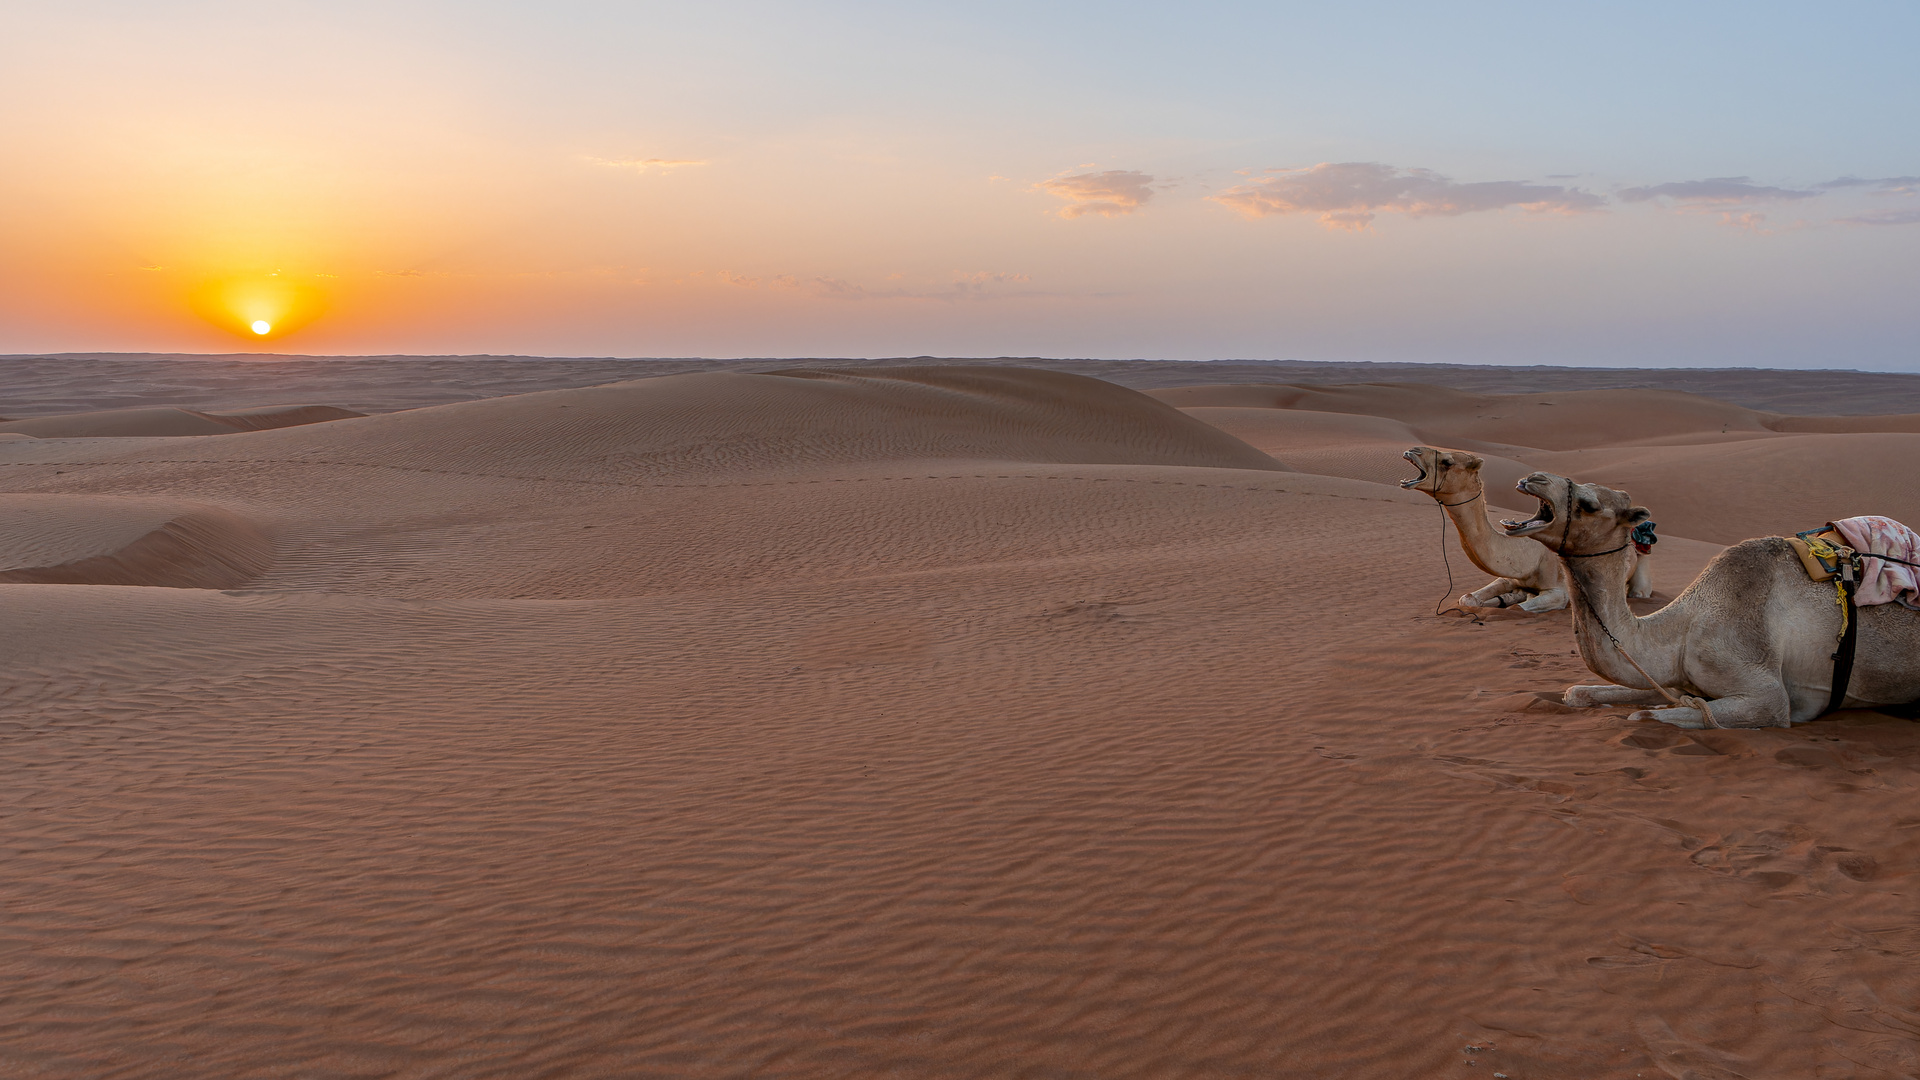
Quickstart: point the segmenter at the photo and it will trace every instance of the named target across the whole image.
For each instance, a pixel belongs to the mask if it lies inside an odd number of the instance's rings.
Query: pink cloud
[[[1083,173],[1059,177],[1041,182],[1039,188],[1069,202],[1059,212],[1062,217],[1073,218],[1089,214],[1111,217],[1131,213],[1145,204],[1153,195],[1153,176],[1135,171],[1111,170],[1097,173]]]
[[[1383,163],[1324,163],[1305,168],[1277,169],[1210,198],[1251,218],[1293,214],[1313,214],[1328,228],[1359,230],[1370,224],[1380,212],[1394,212],[1413,216],[1455,216],[1516,206],[1532,210],[1572,213],[1596,210],[1605,205],[1605,199],[1578,189],[1516,181],[1459,183],[1426,169],[1401,169]]]

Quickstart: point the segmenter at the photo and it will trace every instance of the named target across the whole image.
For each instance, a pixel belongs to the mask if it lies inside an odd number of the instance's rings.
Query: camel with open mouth
[[[1634,712],[1633,719],[1656,719],[1679,728],[1761,728],[1810,721],[1827,710],[1842,615],[1833,584],[1813,582],[1788,541],[1778,536],[1749,539],[1720,552],[1675,600],[1647,617],[1635,617],[1623,599],[1635,527],[1650,517],[1621,491],[1537,471],[1516,486],[1542,504],[1534,518],[1501,523],[1507,536],[1530,538],[1565,564],[1578,649],[1589,668],[1613,684],[1572,686],[1563,695],[1566,705],[1659,705],[1680,696],[1680,704]],[[1920,701],[1920,616],[1894,603],[1859,608],[1855,659],[1843,706],[1871,707]]]
[[[1458,598],[1461,607],[1517,607],[1529,612],[1551,612],[1568,607],[1568,595],[1561,561],[1536,544],[1499,533],[1489,522],[1481,473],[1483,459],[1469,452],[1420,446],[1409,449],[1402,455],[1420,471],[1418,476],[1401,482],[1400,487],[1426,493],[1442,506],[1455,523],[1464,552],[1477,567],[1495,577],[1487,584]],[[1643,598],[1653,595],[1645,563],[1636,551],[1626,587],[1628,597]]]

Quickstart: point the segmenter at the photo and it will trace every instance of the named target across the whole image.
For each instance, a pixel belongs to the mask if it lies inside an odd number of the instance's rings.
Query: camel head
[[[1624,492],[1594,484],[1580,484],[1557,474],[1534,472],[1517,483],[1518,490],[1539,500],[1542,506],[1535,516],[1523,521],[1507,520],[1500,522],[1508,536],[1529,537],[1564,554],[1594,554],[1624,547],[1634,539],[1634,528],[1651,517],[1646,507],[1631,505],[1631,498]]]
[[[1403,456],[1421,472],[1418,476],[1400,482],[1402,488],[1421,491],[1443,502],[1453,502],[1478,496],[1483,491],[1480,470],[1484,462],[1479,456],[1463,451],[1419,446],[1405,451]]]

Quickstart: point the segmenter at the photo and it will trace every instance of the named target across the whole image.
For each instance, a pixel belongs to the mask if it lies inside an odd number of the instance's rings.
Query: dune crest
[[[942,460],[1155,465],[1282,471],[1287,467],[1232,436],[1138,392],[1083,376],[1044,370],[930,368],[835,371],[804,369],[759,374],[701,373],[455,403],[328,424],[255,433],[223,444],[223,453],[376,461],[395,467],[494,471],[527,477],[655,479],[791,471],[861,463]]]
[[[172,407],[145,407],[62,414],[0,422],[0,435],[11,433],[45,439],[66,438],[116,438],[206,436],[304,425],[362,416],[360,412],[324,405],[284,405],[226,412],[206,412]]]
[[[0,494],[0,583],[77,584],[222,589],[241,587],[269,569],[273,559],[273,543],[250,522],[222,507],[171,500],[94,495],[37,494]]]

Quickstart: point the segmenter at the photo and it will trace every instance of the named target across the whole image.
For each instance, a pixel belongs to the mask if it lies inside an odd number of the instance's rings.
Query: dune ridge
[[[215,589],[237,588],[257,578],[272,565],[274,544],[248,520],[220,506],[165,500],[92,495],[0,494],[0,583],[84,584]]]
[[[1466,449],[1482,455],[1489,502],[1497,507],[1531,510],[1531,500],[1511,490],[1520,477],[1543,469],[1621,488],[1652,509],[1665,532],[1723,545],[1755,536],[1788,534],[1838,518],[1869,513],[1920,522],[1920,488],[1888,482],[1920,454],[1913,416],[1801,417],[1755,411],[1680,392],[1652,390],[1598,390],[1548,394],[1472,395],[1430,387],[1382,386],[1315,387],[1210,385],[1147,391],[1303,469],[1384,483],[1412,475],[1398,454],[1410,444]]]
[[[211,412],[169,407],[132,408],[52,415],[38,418],[0,421],[0,435],[15,434],[40,438],[169,437],[218,435],[324,422],[365,415],[356,411],[325,405],[286,405],[226,412]]]

